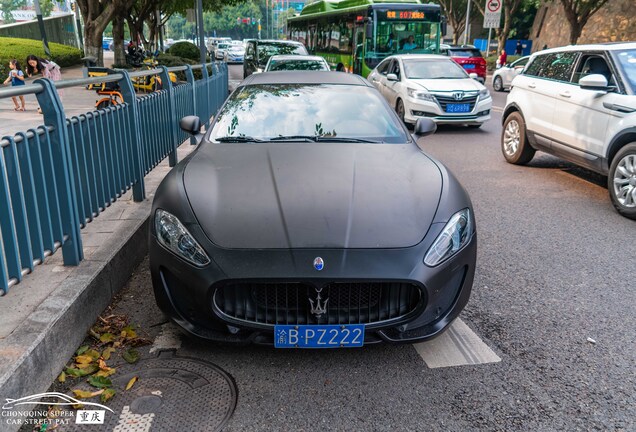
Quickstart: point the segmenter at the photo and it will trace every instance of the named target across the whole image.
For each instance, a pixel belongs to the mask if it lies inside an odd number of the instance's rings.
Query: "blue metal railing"
[[[61,247],[65,265],[77,265],[83,258],[80,230],[131,188],[134,200],[138,202],[145,198],[144,177],[167,156],[172,167],[177,163],[176,148],[189,137],[178,126],[178,119],[187,115],[198,115],[207,126],[227,95],[228,73],[226,65],[209,64],[156,69],[136,72],[118,71],[107,76],[56,82],[40,79],[29,85],[0,90],[0,99],[20,95],[35,94],[43,112],[44,125],[0,139],[0,296]],[[102,83],[116,83],[123,100],[116,101],[104,108],[66,118],[57,89]],[[157,75],[163,83],[161,90],[142,96],[136,95],[132,79],[150,76]],[[172,85],[168,72],[185,71],[187,82]],[[196,81],[192,70],[201,69],[202,78]]]

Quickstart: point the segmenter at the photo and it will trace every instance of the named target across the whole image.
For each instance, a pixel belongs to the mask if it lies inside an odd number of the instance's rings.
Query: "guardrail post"
[[[199,115],[197,108],[197,93],[193,71],[191,65],[186,65],[185,76],[186,74],[186,80],[191,86],[192,93],[193,115]],[[190,140],[190,145],[196,145],[197,141],[195,137],[191,135]]]
[[[177,149],[180,143],[178,141],[178,120],[176,117],[176,112],[175,101],[172,83],[171,83],[167,67],[162,65],[158,67],[163,71],[159,75],[161,79],[163,90],[167,91],[169,96],[169,109],[170,129],[172,132],[172,150],[169,155],[169,166],[174,167],[177,163]]]
[[[52,131],[49,135],[54,168],[60,177],[58,185],[60,189],[59,200],[63,231],[68,237],[63,243],[62,249],[64,265],[78,265],[83,258],[83,250],[80,229],[77,194],[75,187],[74,170],[75,168],[72,164],[70,145],[64,110],[54,85],[49,79],[41,78],[34,82],[42,85],[43,90],[36,94],[37,99],[42,111],[45,125],[53,127]]]
[[[127,71],[123,69],[116,71],[122,74],[123,78],[118,82],[124,100],[128,105],[128,118],[130,125],[131,134],[128,138],[130,143],[133,156],[133,165],[134,173],[136,178],[133,184],[133,199],[136,203],[145,200],[145,192],[144,171],[142,162],[144,154],[141,137],[141,124],[138,104],[136,95],[133,84]]]

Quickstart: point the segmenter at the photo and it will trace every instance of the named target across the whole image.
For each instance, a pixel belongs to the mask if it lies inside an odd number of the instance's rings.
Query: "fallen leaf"
[[[83,354],[89,356],[93,358],[93,360],[96,360],[101,356],[99,352],[93,349],[91,349],[87,351]]]
[[[66,374],[63,370],[58,377],[58,381],[61,383],[64,383],[66,380]]]
[[[121,346],[121,342],[117,341],[113,343],[113,347],[116,348]]]
[[[75,359],[76,363],[81,364],[87,364],[92,363],[94,359],[91,356],[87,355],[79,355],[75,357]]]
[[[114,389],[110,388],[104,390],[100,397],[100,401],[103,403],[107,402],[109,400],[114,396],[116,392]]]
[[[127,326],[122,329],[121,333],[121,337],[127,339],[133,339],[137,337],[136,331],[135,331],[133,326]]]
[[[83,354],[91,347],[88,345],[84,345],[77,350],[76,355],[78,355],[78,356]]]
[[[107,377],[112,375],[116,372],[116,368],[111,368],[107,367],[106,369],[103,369],[94,374],[94,376],[99,377]]]
[[[101,359],[98,359],[98,367],[102,370],[108,369],[108,367],[103,359],[99,358]]]
[[[122,358],[126,361],[131,364],[136,363],[139,359],[139,353],[134,349],[129,349],[122,354]]]
[[[95,392],[86,391],[77,389],[72,390],[76,397],[80,399],[87,399],[101,394],[105,391],[103,389]]]
[[[133,376],[135,377],[131,378],[127,384],[125,389],[126,391],[131,389],[134,385],[138,379],[138,377],[137,376]]]
[[[112,383],[110,379],[106,378],[107,377],[92,375],[94,376],[89,377],[88,382],[91,385],[97,388],[107,388],[112,387]]]
[[[105,360],[109,360],[112,353],[116,351],[115,348],[109,347],[105,349],[102,354],[102,358]]]
[[[75,377],[81,377],[89,375],[94,373],[98,371],[98,367],[94,364],[90,364],[86,367],[82,369],[71,368],[67,367],[65,370],[66,374]]]
[[[104,333],[99,338],[102,343],[109,343],[115,340],[115,336],[111,333]]]

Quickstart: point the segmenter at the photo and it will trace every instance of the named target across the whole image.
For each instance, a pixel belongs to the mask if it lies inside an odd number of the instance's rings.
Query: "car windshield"
[[[410,79],[461,79],[468,78],[468,76],[464,69],[451,60],[436,60],[414,59],[407,59],[403,60],[406,77]]]
[[[228,49],[230,45],[225,43],[220,43],[217,45],[218,49]]]
[[[633,49],[617,51],[614,54],[614,55],[620,68],[622,69],[622,74],[629,84],[631,88],[633,93],[636,93],[636,50]]]
[[[481,53],[479,50],[475,49],[451,49],[450,52],[451,56],[456,57],[463,57],[467,58],[474,57],[482,57]]]
[[[211,140],[227,142],[253,142],[274,140],[307,141],[351,141],[355,139],[391,143],[405,143],[409,138],[395,115],[388,107],[376,90],[363,86],[324,84],[262,84],[242,87],[233,93],[218,116],[210,135]]]
[[[258,45],[259,63],[263,64],[266,63],[269,58],[274,55],[288,55],[292,54],[299,55],[307,55],[308,53],[303,45],[284,43],[262,43]]]
[[[276,61],[271,61],[268,71],[300,70],[311,70],[316,71],[325,70],[329,70],[326,66],[324,62],[319,60],[278,60]]]

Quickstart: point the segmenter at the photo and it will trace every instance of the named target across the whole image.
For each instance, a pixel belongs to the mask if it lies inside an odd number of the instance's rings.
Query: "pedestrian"
[[[12,59],[9,63],[10,72],[8,78],[4,82],[5,85],[10,82],[12,86],[25,86],[24,78],[24,74],[17,59]],[[25,111],[25,101],[24,96],[20,95],[20,96],[11,98],[15,106],[14,111]],[[21,106],[18,102],[18,97],[21,103]]]
[[[34,55],[29,55],[26,59],[26,68],[27,76],[30,77],[40,74],[45,78],[47,78],[53,81],[58,81],[62,78],[60,66],[53,61],[40,58]],[[62,92],[58,89],[58,94],[62,96]],[[38,112],[42,114],[41,108],[38,108]]]
[[[543,50],[544,50],[548,49],[548,45],[546,44],[545,43],[542,49]]]
[[[522,55],[522,50],[523,48],[520,40],[518,40],[516,45],[515,54],[516,55]]]
[[[498,62],[498,67],[502,67],[506,65],[507,61],[507,55],[505,50],[502,50],[497,62]]]

